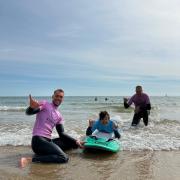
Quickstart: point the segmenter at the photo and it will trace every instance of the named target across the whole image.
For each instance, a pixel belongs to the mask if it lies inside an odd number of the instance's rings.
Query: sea
[[[66,132],[76,138],[81,138],[85,136],[85,132],[88,125],[88,120],[92,119],[96,120],[100,111],[106,110],[110,115],[111,119],[118,123],[121,136],[120,142],[122,146],[122,150],[127,151],[156,150],[165,150],[169,151],[174,150],[180,150],[180,97],[172,97],[168,96],[160,97],[156,96],[150,97],[152,108],[149,118],[149,126],[144,126],[142,119],[137,127],[131,127],[131,124],[134,112],[134,107],[127,109],[124,108],[123,103],[123,97],[121,96],[65,96],[63,103],[59,106],[59,110],[62,114],[65,120],[64,125]],[[0,146],[29,146],[31,143],[32,131],[35,120],[35,115],[29,116],[25,115],[25,111],[29,104],[28,97],[0,97]],[[38,100],[47,100],[51,103],[51,97],[33,97]],[[54,128],[52,136],[53,138],[59,136]]]

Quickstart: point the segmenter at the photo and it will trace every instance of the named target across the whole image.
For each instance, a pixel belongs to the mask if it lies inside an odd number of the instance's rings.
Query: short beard
[[[60,104],[58,105],[54,103],[54,100],[53,102],[54,106],[58,107]]]

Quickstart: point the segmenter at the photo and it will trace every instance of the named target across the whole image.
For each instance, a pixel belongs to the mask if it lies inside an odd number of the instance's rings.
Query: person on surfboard
[[[110,116],[107,111],[101,111],[99,114],[99,119],[95,121],[93,120],[89,120],[89,125],[86,131],[86,135],[88,136],[92,135],[92,133],[96,130],[100,131],[98,132],[110,133],[114,133],[115,138],[119,138],[121,137],[119,132],[118,130],[118,126],[114,121],[110,120]]]

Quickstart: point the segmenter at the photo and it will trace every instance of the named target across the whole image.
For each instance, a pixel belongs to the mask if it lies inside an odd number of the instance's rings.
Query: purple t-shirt
[[[142,107],[146,107],[147,104],[150,104],[149,96],[147,94],[143,93],[140,95],[134,94],[128,101],[128,105],[130,106],[133,102],[136,108],[138,106]]]
[[[62,124],[64,120],[60,112],[58,111],[56,105],[55,107],[53,103],[50,103],[46,101],[41,101],[40,103],[39,101],[40,107],[40,112],[36,114],[36,119],[33,130],[33,136],[41,136],[49,138],[51,138],[52,131],[56,124]]]

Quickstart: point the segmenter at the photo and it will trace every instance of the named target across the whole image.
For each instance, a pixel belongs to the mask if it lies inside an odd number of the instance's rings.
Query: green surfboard
[[[88,136],[90,137],[86,137],[84,146],[86,150],[87,149],[95,149],[99,150],[98,149],[111,152],[117,152],[121,149],[120,142],[115,139],[108,141],[106,140],[108,139],[101,138],[97,138],[93,136]]]

